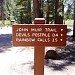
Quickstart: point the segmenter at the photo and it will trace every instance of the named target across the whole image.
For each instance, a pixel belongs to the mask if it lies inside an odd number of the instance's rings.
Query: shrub
[[[0,21],[0,27],[2,25],[2,21]]]
[[[5,26],[10,26],[11,25],[11,21],[7,20],[4,21]]]

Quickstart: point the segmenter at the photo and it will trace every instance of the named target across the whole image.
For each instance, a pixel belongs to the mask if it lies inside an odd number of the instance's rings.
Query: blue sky
[[[68,7],[68,4],[72,4],[73,2],[73,0],[68,0],[67,3],[64,4],[64,12],[66,12]]]

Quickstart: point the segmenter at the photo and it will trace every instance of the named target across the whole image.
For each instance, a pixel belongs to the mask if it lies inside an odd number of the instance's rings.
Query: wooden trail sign
[[[66,29],[67,31],[66,27],[67,29],[66,25],[47,25],[41,24],[43,25],[39,24],[40,25],[36,24],[38,25],[34,24],[31,24],[33,25],[27,24],[29,25],[13,25],[13,46],[65,46],[66,44]]]
[[[65,25],[55,25],[45,24],[45,20],[41,20],[40,18],[40,20],[36,19],[35,22],[35,24],[19,24],[13,25],[13,30],[12,28],[13,32],[13,39],[12,37],[13,41],[13,46],[34,46],[35,47],[34,54],[34,75],[44,75],[44,52],[45,46],[65,46],[66,44],[66,38],[67,26]]]

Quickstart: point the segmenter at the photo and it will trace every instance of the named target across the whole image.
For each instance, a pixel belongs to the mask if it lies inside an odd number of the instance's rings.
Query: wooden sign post
[[[66,44],[66,38],[67,26],[65,25],[57,25],[45,24],[45,20],[44,19],[42,20],[43,19],[38,20],[40,19],[35,19],[35,24],[19,24],[13,25],[13,30],[12,28],[13,32],[13,46],[34,46],[35,47],[34,54],[34,75],[44,75],[44,54],[45,46],[65,46]]]
[[[44,75],[44,54],[45,46],[40,46],[42,45],[38,46],[35,46],[34,55],[34,75]],[[40,20],[42,19],[39,20],[39,18],[35,18],[34,23],[37,24],[45,24],[45,19]],[[39,50],[39,51],[38,52],[38,50]]]

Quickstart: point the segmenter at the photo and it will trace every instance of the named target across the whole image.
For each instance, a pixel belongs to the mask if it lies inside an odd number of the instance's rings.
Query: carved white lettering
[[[58,31],[54,28],[45,28],[45,31],[48,32],[56,32]]]
[[[16,41],[19,42],[35,42],[35,38],[16,38]]]

